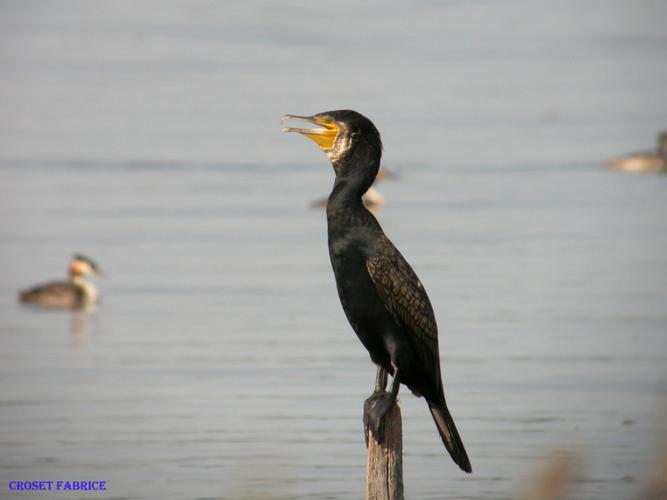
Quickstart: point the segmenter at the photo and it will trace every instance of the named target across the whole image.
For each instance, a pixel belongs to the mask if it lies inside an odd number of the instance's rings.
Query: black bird
[[[380,134],[371,121],[355,111],[340,110],[320,113],[310,117],[286,115],[283,119],[307,121],[320,127],[315,129],[283,128],[283,132],[298,132],[313,140],[329,157],[335,172],[335,182],[327,204],[328,236],[329,253],[342,306],[350,324],[378,367],[375,392],[366,402],[364,419],[374,436],[381,442],[383,416],[395,403],[401,382],[426,400],[444,445],[458,466],[467,473],[472,471],[466,451],[446,405],[440,368],[437,327],[432,307],[422,284],[409,264],[384,233],[376,219],[363,205],[362,196],[372,184],[378,171],[382,150]],[[394,377],[390,394],[385,392],[388,372]]]

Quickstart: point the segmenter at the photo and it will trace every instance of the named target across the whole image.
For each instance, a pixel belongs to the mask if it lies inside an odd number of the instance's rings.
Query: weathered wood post
[[[370,429],[368,431],[368,451],[366,485],[366,500],[404,500],[404,495],[402,461],[402,424],[400,408],[397,401],[384,417],[384,438],[381,444],[376,441]]]

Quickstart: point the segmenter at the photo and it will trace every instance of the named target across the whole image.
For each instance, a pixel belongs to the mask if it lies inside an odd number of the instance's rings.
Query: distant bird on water
[[[30,288],[19,293],[19,302],[29,304],[34,304],[46,307],[78,309],[87,307],[96,303],[100,297],[96,286],[83,278],[88,275],[103,276],[98,266],[90,259],[80,254],[73,256],[69,268],[69,279],[65,281],[53,281]]]
[[[629,172],[667,172],[667,131],[662,131],[658,137],[658,147],[657,151],[643,152],[610,159],[605,162],[605,166],[611,169]]]
[[[382,419],[395,403],[401,382],[417,395],[425,398],[446,449],[459,467],[466,472],[471,472],[471,465],[461,439],[446,404],[440,368],[437,326],[431,304],[422,284],[411,267],[384,233],[376,219],[363,205],[362,196],[373,183],[379,168],[382,149],[380,134],[371,121],[355,111],[341,110],[320,113],[309,117],[286,115],[283,120],[301,120],[317,125],[315,129],[283,128],[283,132],[297,132],[314,141],[329,157],[335,172],[335,182],[327,203],[328,245],[339,296],[343,309],[352,327],[378,368],[375,391],[366,402],[364,421],[378,441],[382,441]],[[388,372],[393,376],[391,392],[385,392]]]

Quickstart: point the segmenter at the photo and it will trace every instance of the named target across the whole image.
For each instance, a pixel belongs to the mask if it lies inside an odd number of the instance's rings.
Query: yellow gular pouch
[[[283,132],[296,132],[306,136],[312,140],[324,151],[329,151],[333,149],[339,132],[339,128],[333,118],[327,115],[321,116],[315,116],[309,117],[290,115],[284,115],[281,121],[292,120],[306,121],[320,126],[322,128],[308,129],[288,127],[282,128]]]

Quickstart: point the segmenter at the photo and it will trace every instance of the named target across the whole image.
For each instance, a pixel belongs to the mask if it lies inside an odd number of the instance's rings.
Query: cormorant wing
[[[407,335],[411,337],[418,351],[420,359],[427,373],[437,374],[438,384],[441,385],[439,363],[438,336],[437,326],[432,306],[422,284],[414,271],[400,253],[389,240],[385,240],[382,251],[367,258],[366,266],[370,276],[386,309]]]

